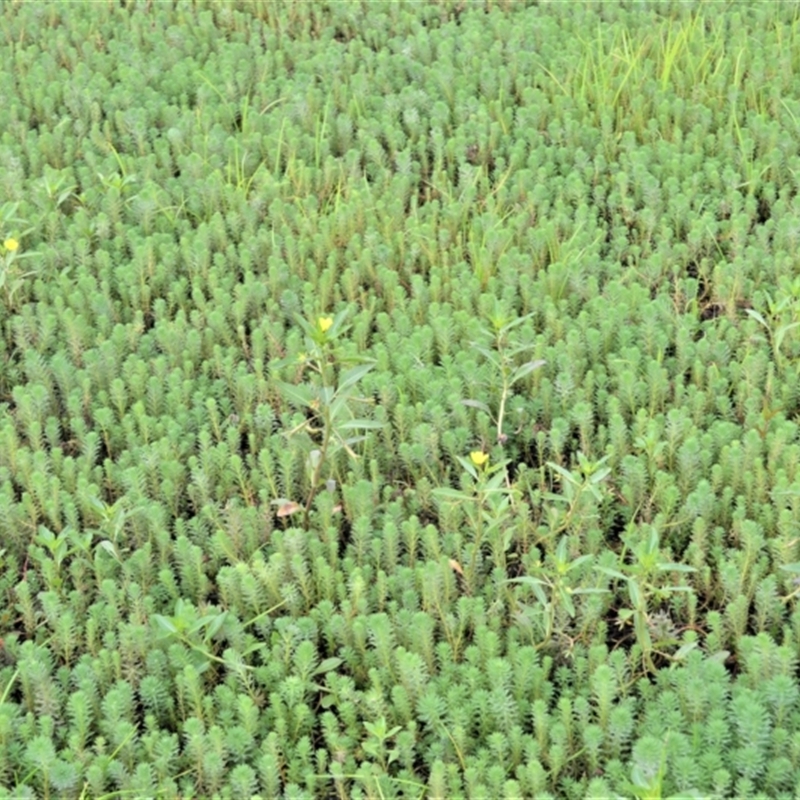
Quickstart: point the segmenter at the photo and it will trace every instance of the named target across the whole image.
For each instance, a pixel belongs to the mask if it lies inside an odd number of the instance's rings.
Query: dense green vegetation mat
[[[0,794],[3,798],[419,798],[796,797],[800,787],[800,587],[800,252],[800,41],[797,3],[475,3],[423,2],[6,2],[0,8]]]

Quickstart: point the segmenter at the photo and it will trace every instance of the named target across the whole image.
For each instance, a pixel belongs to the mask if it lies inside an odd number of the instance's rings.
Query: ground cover
[[[235,2],[7,3],[0,8],[0,712],[0,795],[21,798],[211,797],[376,798],[794,797],[800,789],[798,680],[800,540],[800,302],[797,139],[800,110],[798,8],[792,4],[462,2]]]

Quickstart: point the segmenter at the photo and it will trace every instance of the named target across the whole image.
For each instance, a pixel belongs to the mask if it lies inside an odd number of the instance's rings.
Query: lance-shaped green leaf
[[[312,675],[321,675],[338,668],[343,663],[342,659],[335,657],[330,657],[323,660],[312,673]]]
[[[565,574],[587,562],[592,560],[593,556],[587,554],[587,555],[580,556],[569,562],[563,565],[559,563],[559,573]]]
[[[375,362],[358,365],[344,372],[340,377],[337,393],[340,393],[353,386],[375,367]]]
[[[572,595],[579,595],[602,594],[611,594],[610,590],[606,589],[591,587],[593,588],[577,588],[572,590]]]
[[[433,494],[438,497],[448,500],[458,501],[461,502],[474,500],[474,496],[465,493],[457,490],[446,487],[441,487],[433,489]]]
[[[608,568],[600,566],[596,566],[595,569],[599,571],[612,577],[614,577],[624,581],[628,581],[629,577],[618,571]]]
[[[666,562],[664,563],[659,563],[656,568],[658,571],[669,572],[691,573],[696,572],[696,568],[692,567],[688,565],[671,562]]]
[[[579,486],[580,482],[571,472],[557,464],[548,461],[547,464],[551,469],[559,474],[568,483]]]
[[[688,654],[698,647],[699,643],[696,641],[690,641],[682,645],[671,657],[673,662],[678,662],[684,660]]]
[[[627,582],[630,601],[634,608],[639,609],[642,605],[642,595],[640,591],[638,583],[633,578],[628,578]]]
[[[303,407],[314,408],[319,401],[317,396],[312,387],[307,384],[291,384],[280,381],[276,381],[276,386],[287,401],[297,407]]]
[[[327,402],[328,398],[332,398],[329,404],[328,410],[330,419],[335,421],[346,407],[349,400],[350,400],[353,388],[349,388],[335,393],[322,393],[323,402]]]
[[[473,342],[471,346],[485,357],[489,361],[494,365],[499,366],[497,359],[495,357],[496,353],[483,346]]]
[[[775,350],[780,351],[783,339],[788,332],[794,328],[800,326],[800,322],[795,322],[783,326],[777,330],[775,337]]]
[[[194,633],[200,631],[205,628],[204,634],[205,638],[210,638],[218,633],[225,621],[228,613],[223,611],[223,613],[206,615],[200,619],[191,627],[190,632]]]
[[[367,437],[363,436],[356,437],[352,437],[345,440],[340,438],[342,445],[346,451],[352,458],[357,459],[358,455],[351,449],[351,445],[356,444],[360,442],[365,441]]]
[[[499,491],[502,486],[504,491],[507,490],[503,486],[507,477],[505,472],[498,472],[489,479],[486,483],[484,490],[485,493],[490,493]]]
[[[474,465],[467,459],[461,456],[456,456],[457,459],[462,466],[472,478],[476,481],[478,480],[478,474],[476,469]]]
[[[530,361],[518,367],[513,374],[510,383],[515,383],[537,369],[538,369],[547,363],[542,359]]]
[[[180,632],[172,619],[159,614],[152,614],[151,617],[161,629],[173,635],[176,635]]]
[[[572,593],[570,588],[559,584],[557,587],[558,594],[562,604],[567,611],[570,618],[574,618],[576,615],[576,610],[571,595]]]
[[[542,605],[547,605],[548,601],[544,591],[543,587],[549,587],[549,585],[540,579],[530,576],[522,576],[517,578],[509,579],[506,583],[515,583],[527,586],[532,589],[536,597]]]
[[[366,441],[367,437],[365,436],[359,436],[355,437],[352,437],[342,440],[343,444],[348,445],[359,443],[359,442]]]
[[[469,407],[473,407],[483,411],[491,416],[491,412],[488,405],[480,401],[469,399],[461,399],[460,402],[464,405]]]
[[[755,309],[747,308],[745,310],[747,314],[758,322],[768,331],[770,330],[769,326],[767,322],[763,316],[757,311]]]
[[[335,426],[337,430],[372,429],[381,429],[385,427],[387,423],[380,422],[375,420],[363,419],[352,419],[341,422],[337,422]]]

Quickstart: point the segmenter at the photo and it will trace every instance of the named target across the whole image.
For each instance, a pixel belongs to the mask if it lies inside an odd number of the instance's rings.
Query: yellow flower
[[[475,466],[480,467],[484,465],[489,459],[489,455],[480,451],[471,451],[470,454],[470,459]]]
[[[3,248],[10,252],[15,252],[19,247],[19,243],[16,239],[12,238],[7,238],[3,243]]]
[[[331,327],[333,323],[333,319],[330,317],[319,317],[317,321],[318,326],[320,330],[324,333],[328,331]]]

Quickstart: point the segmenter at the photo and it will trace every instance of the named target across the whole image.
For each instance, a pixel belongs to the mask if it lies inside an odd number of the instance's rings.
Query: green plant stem
[[[315,467],[311,482],[310,490],[305,504],[304,513],[304,527],[307,529],[309,525],[309,517],[311,507],[321,475],[322,468],[325,461],[331,437],[331,428],[329,412],[327,405],[325,403],[323,415],[323,441],[319,458]]]
[[[505,368],[503,368],[503,385],[498,412],[497,423],[497,439],[499,443],[503,444],[503,437],[502,428],[505,412],[505,407],[509,391],[509,386]]]
[[[484,528],[482,516],[484,497],[481,491],[477,497],[477,519],[474,528],[476,534],[473,546],[472,554],[470,559],[469,572],[470,577],[473,578],[477,564],[477,556],[482,543]]]

